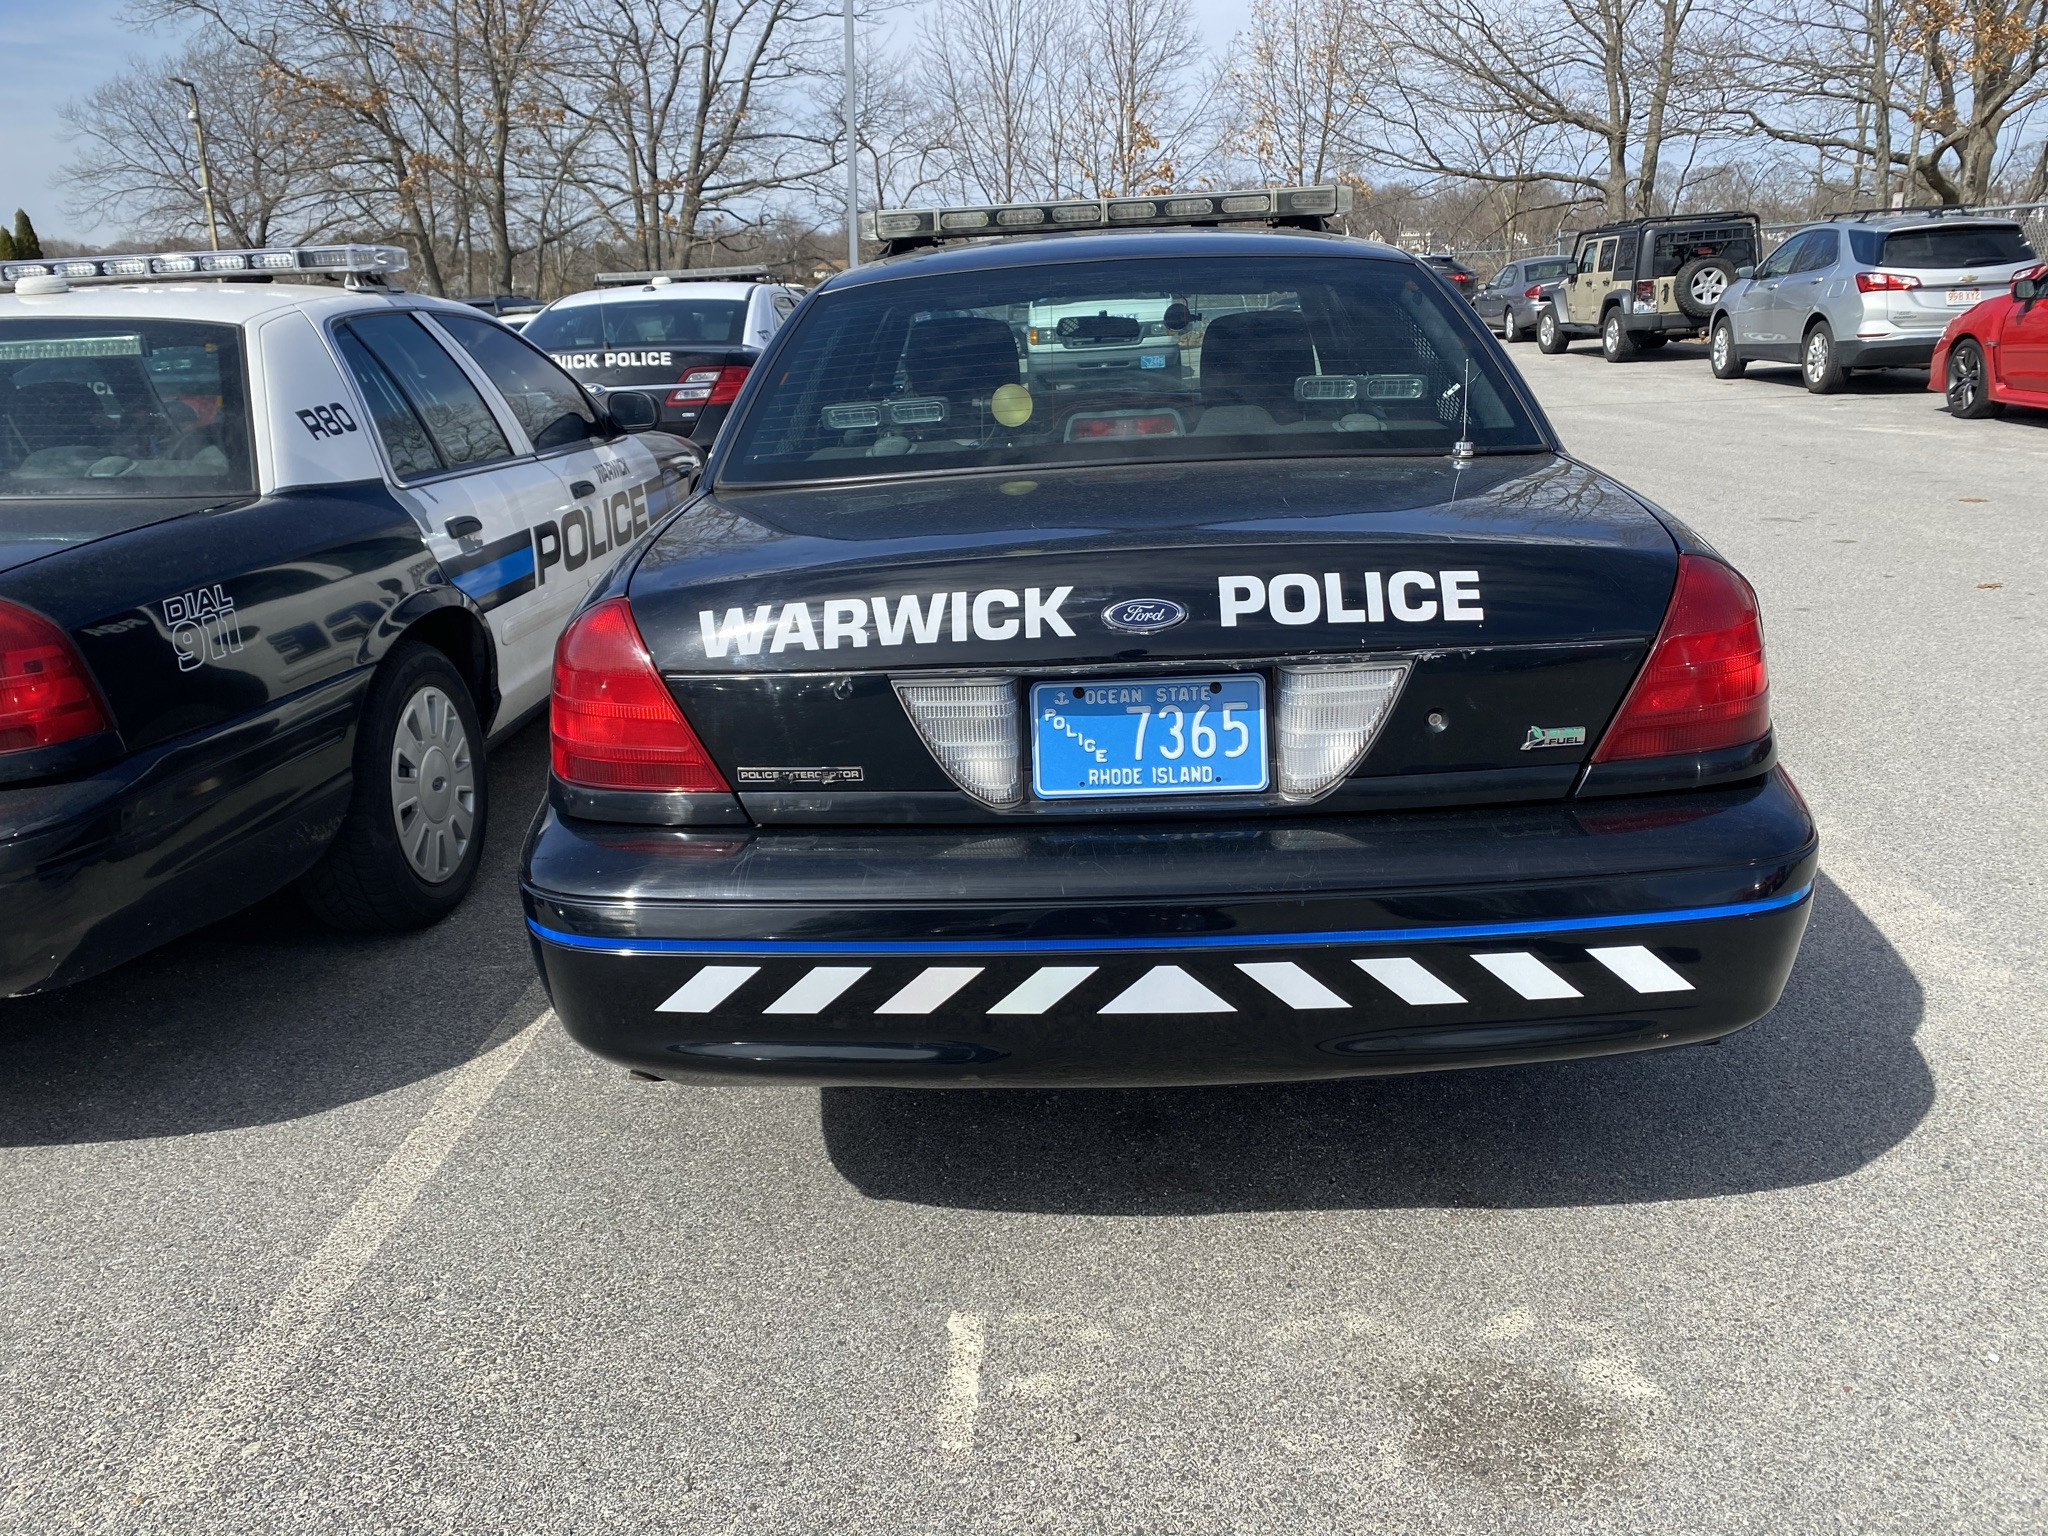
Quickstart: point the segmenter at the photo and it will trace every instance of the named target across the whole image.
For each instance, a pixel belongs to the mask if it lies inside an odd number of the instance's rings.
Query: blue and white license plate
[[[1216,677],[1075,680],[1034,684],[1031,694],[1034,746],[1034,792],[1043,799],[1259,791],[1268,787],[1265,681],[1257,674]]]

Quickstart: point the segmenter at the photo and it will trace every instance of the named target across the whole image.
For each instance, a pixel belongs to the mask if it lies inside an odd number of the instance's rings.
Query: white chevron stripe
[[[1582,993],[1529,952],[1507,952],[1494,954],[1475,954],[1471,957],[1525,999],[1540,1000],[1582,997]]]
[[[712,1011],[759,971],[759,966],[738,966],[706,965],[657,1007],[656,1011],[700,1014]]]
[[[1642,994],[1694,990],[1693,985],[1645,946],[1621,946],[1606,948],[1588,948],[1587,953],[1637,992]]]
[[[815,967],[762,1011],[768,1014],[816,1014],[839,997],[868,971],[869,966],[851,967]]]
[[[1237,968],[1295,1010],[1341,1009],[1350,1006],[1347,1002],[1294,962],[1254,962],[1238,964]]]
[[[1094,966],[1041,967],[988,1010],[990,1015],[1043,1015],[1098,969]]]
[[[1235,1012],[1234,1007],[1178,966],[1162,965],[1154,967],[1098,1011],[1103,1014],[1167,1014]]]
[[[878,1015],[929,1015],[982,971],[982,967],[928,967],[875,1010]]]
[[[1462,1003],[1467,1000],[1409,957],[1357,959],[1353,962],[1406,1003],[1417,1006]]]

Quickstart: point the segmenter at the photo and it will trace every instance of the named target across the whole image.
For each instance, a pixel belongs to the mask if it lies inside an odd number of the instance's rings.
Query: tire
[[[1682,265],[1674,279],[1674,296],[1681,310],[1694,319],[1704,322],[1710,319],[1730,286],[1737,280],[1735,263],[1723,257],[1712,256],[1695,259]]]
[[[1639,354],[1635,339],[1625,326],[1620,307],[1610,308],[1601,322],[1601,346],[1603,355],[1609,363],[1621,363],[1633,360]]]
[[[1570,339],[1563,330],[1554,306],[1547,306],[1540,315],[1537,330],[1537,343],[1540,352],[1550,355],[1557,355],[1569,350]]]
[[[1527,340],[1527,333],[1522,330],[1511,305],[1504,312],[1501,338],[1505,344],[1515,344]]]
[[[2003,405],[1990,397],[1987,363],[1981,346],[1975,339],[1965,338],[1958,341],[1949,354],[1945,371],[1945,401],[1949,413],[1958,419],[1971,420],[1985,419],[2002,413]]]
[[[1846,380],[1846,371],[1841,364],[1831,327],[1823,320],[1808,331],[1801,349],[1801,374],[1808,390],[1816,394],[1832,394],[1840,391]]]
[[[379,668],[365,697],[357,724],[351,805],[331,845],[300,886],[311,909],[330,926],[357,932],[401,931],[429,926],[456,908],[475,879],[487,829],[488,800],[483,732],[467,686],[443,652],[413,641],[399,645]]]
[[[1710,365],[1715,378],[1725,380],[1739,379],[1745,374],[1747,363],[1737,351],[1731,322],[1725,315],[1715,323],[1710,340]]]

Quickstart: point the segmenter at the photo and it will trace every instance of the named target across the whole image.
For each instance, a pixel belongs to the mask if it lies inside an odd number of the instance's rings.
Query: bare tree
[[[280,238],[316,238],[333,226],[330,175],[335,148],[329,125],[277,83],[257,55],[217,33],[208,33],[165,63],[135,61],[62,113],[78,151],[69,168],[72,217],[97,220],[113,208],[127,225],[161,237],[202,237],[206,231],[198,162],[183,88],[169,83],[172,76],[194,81],[203,102],[212,190],[223,239],[244,247],[267,245]]]
[[[1230,112],[1229,149],[1247,158],[1262,177],[1294,184],[1319,184],[1353,162],[1352,137],[1363,110],[1354,93],[1353,63],[1366,48],[1369,17],[1364,0],[1252,0],[1249,27],[1238,35],[1225,86]]]

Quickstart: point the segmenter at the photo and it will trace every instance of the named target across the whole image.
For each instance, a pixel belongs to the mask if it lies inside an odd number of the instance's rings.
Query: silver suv
[[[1926,368],[1949,319],[1980,301],[2007,293],[2012,279],[2038,261],[2016,221],[1941,210],[1843,216],[1796,231],[1752,271],[1743,267],[1715,313],[1710,329],[1711,363],[1716,378],[1738,379],[1752,360],[1798,363],[1808,390],[1826,394],[1840,389],[1851,369]]]

